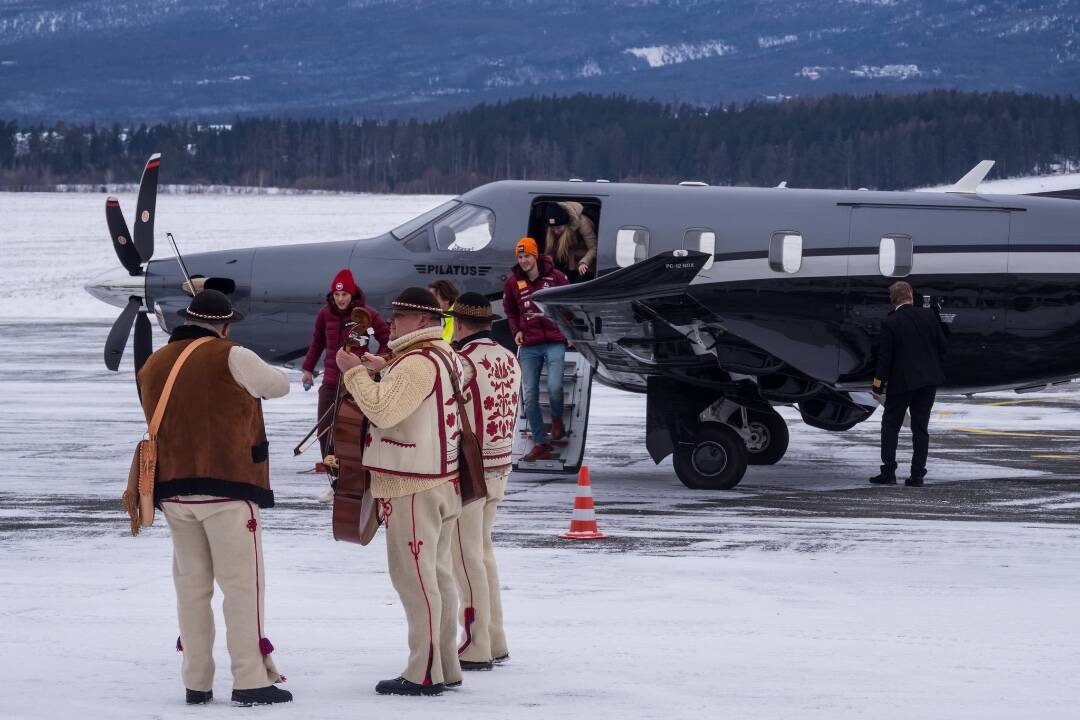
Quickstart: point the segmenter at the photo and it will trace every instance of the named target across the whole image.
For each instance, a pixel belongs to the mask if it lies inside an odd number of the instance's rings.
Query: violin
[[[370,474],[362,465],[363,443],[368,421],[355,401],[345,388],[339,374],[337,395],[330,426],[331,440],[329,451],[335,461],[333,469],[336,478],[332,480],[334,492],[332,528],[335,540],[367,545],[374,536],[379,524],[376,503],[370,491]],[[362,308],[353,308],[350,323],[345,326],[349,329],[344,346],[347,351],[367,347],[373,334],[370,315]]]

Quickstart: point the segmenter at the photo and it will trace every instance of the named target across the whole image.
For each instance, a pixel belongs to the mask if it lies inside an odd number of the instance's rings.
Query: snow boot
[[[246,707],[258,705],[265,705],[278,703],[291,702],[293,698],[292,694],[273,685],[260,688],[239,690],[233,689],[231,698],[234,705]]]
[[[437,683],[430,685],[423,685],[411,682],[401,676],[391,680],[380,681],[375,688],[378,694],[384,694],[411,696],[437,696],[442,694],[445,688],[444,683]]]

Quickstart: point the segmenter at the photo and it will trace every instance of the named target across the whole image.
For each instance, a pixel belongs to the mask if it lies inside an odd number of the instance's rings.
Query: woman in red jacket
[[[350,321],[352,310],[358,307],[364,308],[371,317],[375,337],[379,345],[378,351],[383,352],[389,345],[389,328],[375,309],[365,304],[364,294],[358,287],[350,270],[344,267],[333,279],[330,290],[326,297],[326,305],[322,307],[316,319],[312,340],[303,365],[303,382],[306,389],[313,384],[313,375],[320,356],[325,352],[324,370],[318,394],[318,418],[322,418],[335,401],[339,372],[335,357],[347,334],[344,325]],[[330,438],[328,433],[320,435],[320,445],[325,458]],[[321,434],[330,423],[330,418],[326,417],[318,425]]]

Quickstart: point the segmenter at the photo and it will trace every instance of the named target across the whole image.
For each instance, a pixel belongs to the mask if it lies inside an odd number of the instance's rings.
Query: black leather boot
[[[886,485],[895,485],[897,482],[895,472],[883,471],[875,476],[870,478],[869,482],[873,484]]]
[[[201,691],[186,689],[186,703],[190,705],[205,704],[212,702],[213,698],[213,690]]]
[[[378,682],[375,689],[378,694],[402,695],[409,696],[434,696],[441,695],[444,691],[445,687],[443,683],[438,683],[430,685],[423,685],[411,682],[401,676],[391,680],[385,680]]]
[[[493,661],[476,661],[460,660],[461,671],[489,671],[493,669]]]
[[[292,694],[273,685],[261,688],[240,690],[233,689],[231,698],[234,705],[248,707],[246,706],[262,705],[291,702],[293,698]]]

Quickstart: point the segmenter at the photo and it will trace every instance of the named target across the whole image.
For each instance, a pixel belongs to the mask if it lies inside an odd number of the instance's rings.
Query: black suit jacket
[[[874,384],[876,392],[880,392],[886,388],[895,392],[905,392],[929,386],[940,386],[945,380],[943,362],[947,347],[947,337],[938,315],[934,310],[910,305],[901,305],[882,322],[880,346]]]

